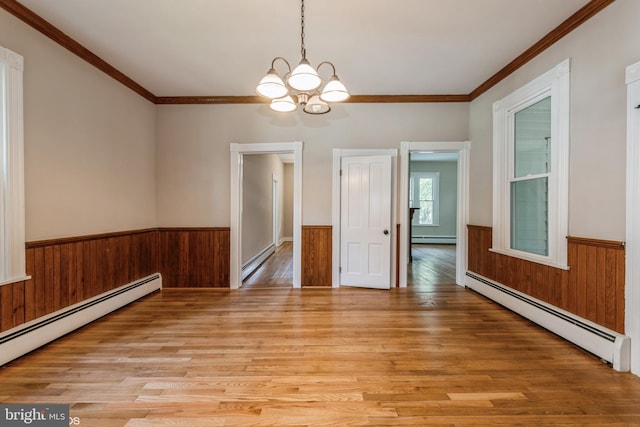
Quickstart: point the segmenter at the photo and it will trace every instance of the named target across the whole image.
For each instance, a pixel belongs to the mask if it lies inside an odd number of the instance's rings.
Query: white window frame
[[[26,280],[25,249],[24,179],[23,93],[23,57],[10,50],[0,46],[0,286]]]
[[[435,227],[439,226],[439,172],[412,172],[410,179],[410,187],[414,193],[411,198],[414,205],[418,202],[419,205],[420,200],[414,196],[419,195],[419,189],[416,189],[415,183],[421,178],[428,178],[432,179],[433,185],[432,191],[433,211],[433,222],[430,224],[423,224],[419,223],[419,210],[418,215],[414,215],[413,224],[414,226]]]
[[[492,251],[503,254],[567,270],[568,197],[569,154],[570,78],[570,60],[566,59],[547,72],[500,100],[493,103],[493,160],[494,164],[493,185],[493,234]],[[551,96],[551,171],[549,175],[548,212],[548,240],[549,248],[547,256],[511,249],[511,202],[510,178],[513,172],[513,120],[515,113],[548,96]]]

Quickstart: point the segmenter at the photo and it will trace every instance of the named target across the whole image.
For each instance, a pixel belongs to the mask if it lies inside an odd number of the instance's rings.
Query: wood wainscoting
[[[624,333],[625,250],[623,242],[568,237],[568,271],[488,251],[492,245],[492,227],[468,225],[468,270],[529,295],[615,331]]]
[[[139,279],[157,272],[157,233],[155,229],[149,229],[43,241],[29,242],[26,246],[26,270],[31,280],[0,286],[0,332],[7,330]]]
[[[159,270],[163,278],[163,287],[187,287],[191,288],[214,287],[230,287],[230,227],[208,227],[206,228],[158,228],[159,240]]]
[[[332,287],[332,226],[320,226],[302,226],[301,269],[301,286],[315,286]]]

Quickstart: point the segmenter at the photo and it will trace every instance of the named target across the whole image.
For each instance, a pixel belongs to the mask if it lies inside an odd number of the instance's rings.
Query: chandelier
[[[311,114],[324,114],[331,110],[329,103],[345,101],[350,96],[345,87],[336,75],[335,66],[329,61],[321,62],[315,70],[306,57],[306,52],[304,40],[305,14],[304,0],[301,0],[301,54],[302,58],[292,73],[290,63],[284,57],[277,57],[272,60],[271,67],[259,83],[256,89],[258,94],[271,99],[270,109],[280,112],[290,112],[297,108],[294,96],[304,112]],[[318,73],[319,69],[324,65],[331,66],[332,75],[322,90],[318,89],[324,84]],[[278,74],[275,69],[275,64],[279,60],[285,63],[288,70],[283,79]]]

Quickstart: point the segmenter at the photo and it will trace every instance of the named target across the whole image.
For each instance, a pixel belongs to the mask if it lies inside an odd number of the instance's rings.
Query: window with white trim
[[[23,57],[0,46],[0,285],[26,280],[25,261],[24,188],[23,95]]]
[[[570,63],[567,59],[546,73],[502,99],[494,103],[493,120],[494,179],[493,184],[493,251],[560,268],[567,268],[568,199],[569,137],[569,91]]]
[[[439,172],[412,172],[410,178],[409,206],[413,208],[418,208],[413,218],[413,225],[420,225],[435,226],[439,225]]]

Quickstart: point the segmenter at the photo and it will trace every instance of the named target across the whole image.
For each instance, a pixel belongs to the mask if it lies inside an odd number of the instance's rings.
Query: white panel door
[[[392,190],[391,185],[391,155],[343,157],[341,167],[341,228],[340,285],[389,289],[391,282],[391,241],[392,237],[391,220]]]

